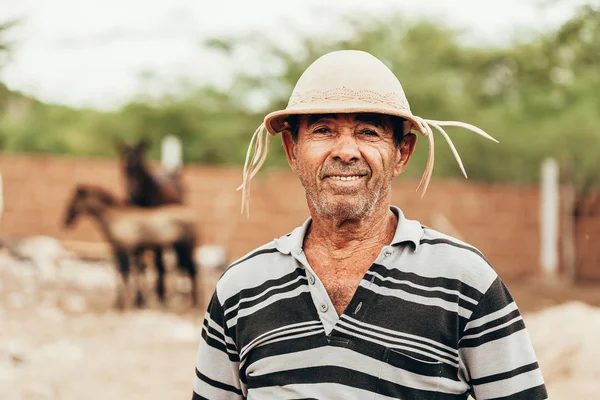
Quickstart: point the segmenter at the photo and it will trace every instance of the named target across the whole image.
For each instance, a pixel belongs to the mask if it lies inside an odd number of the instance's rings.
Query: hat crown
[[[410,107],[401,84],[392,71],[380,60],[367,52],[356,50],[341,50],[328,53],[318,58],[306,69],[297,82],[288,103],[288,109],[301,104],[331,100],[337,101],[350,100],[359,101],[374,104],[382,104],[410,112]]]

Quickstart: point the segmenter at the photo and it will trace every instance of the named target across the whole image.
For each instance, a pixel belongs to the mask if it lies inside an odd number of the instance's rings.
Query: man
[[[230,266],[219,281],[207,312],[197,358],[193,399],[466,399],[469,394],[478,399],[547,399],[547,392],[523,320],[507,289],[482,254],[475,248],[406,218],[401,210],[391,204],[391,181],[405,169],[416,145],[415,129],[429,138],[430,160],[422,183],[427,186],[433,165],[433,136],[431,126],[458,125],[486,134],[467,124],[424,120],[412,114],[399,81],[383,63],[366,52],[340,51],[323,55],[307,69],[297,83],[287,108],[267,115],[264,126],[271,135],[281,134],[289,163],[305,189],[310,218],[299,228],[253,251]],[[248,203],[250,180],[264,161],[267,142],[260,127],[255,134],[255,156],[244,168],[244,205]]]

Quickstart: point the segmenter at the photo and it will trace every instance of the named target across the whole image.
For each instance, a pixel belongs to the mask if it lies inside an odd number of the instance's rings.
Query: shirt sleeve
[[[548,398],[547,392],[531,341],[519,310],[508,290],[500,278],[496,278],[481,299],[466,325],[459,342],[459,353],[471,390],[471,395],[478,400],[502,399],[509,400],[543,400]]]
[[[243,387],[239,377],[239,355],[234,341],[228,334],[224,320],[224,313],[215,290],[210,302],[203,322],[202,335],[198,348],[192,400],[225,400],[244,399]]]

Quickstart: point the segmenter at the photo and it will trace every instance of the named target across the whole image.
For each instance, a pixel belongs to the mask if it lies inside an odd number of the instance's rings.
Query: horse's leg
[[[164,305],[166,304],[165,293],[165,268],[163,256],[163,249],[160,247],[156,247],[152,250],[154,250],[155,260],[155,264],[157,271],[156,292],[158,296],[160,302]]]
[[[190,243],[176,243],[174,247],[177,254],[178,261],[180,268],[183,268],[187,273],[190,279],[191,283],[191,290],[192,304],[197,307],[198,303],[198,294],[196,278],[197,274],[197,268],[193,258],[193,254],[194,246]]]
[[[125,307],[125,299],[128,286],[130,268],[129,267],[129,257],[127,253],[122,250],[116,250],[114,255],[117,263],[117,267],[121,278],[120,282],[121,284],[117,286],[117,296],[115,306],[116,309],[123,310]]]
[[[145,248],[138,248],[134,253],[134,259],[136,270],[137,278],[135,306],[138,308],[142,308],[145,306],[145,302],[142,291],[146,286],[146,265],[143,256]]]

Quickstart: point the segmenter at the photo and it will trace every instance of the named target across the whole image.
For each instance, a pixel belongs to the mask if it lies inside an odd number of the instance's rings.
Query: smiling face
[[[388,207],[392,180],[404,170],[414,149],[416,137],[410,133],[401,140],[394,139],[394,130],[402,130],[402,125],[393,123],[391,117],[373,114],[332,114],[299,116],[295,141],[290,130],[283,131],[283,140],[290,165],[297,174],[305,189],[311,210],[318,215],[327,218],[350,220],[362,219],[372,214],[377,207]]]

